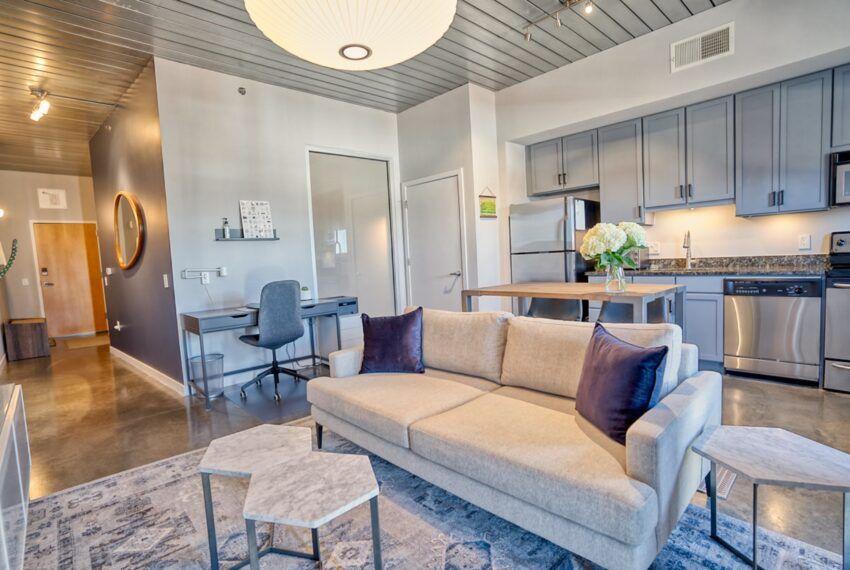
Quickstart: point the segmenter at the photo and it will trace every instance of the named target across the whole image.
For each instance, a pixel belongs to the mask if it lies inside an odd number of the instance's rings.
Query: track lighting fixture
[[[560,12],[556,12],[555,14],[555,18],[556,26],[560,28],[562,25],[562,23],[560,17]]]
[[[530,42],[532,38],[532,35],[530,29],[526,29],[524,33],[524,37],[526,42]]]
[[[594,6],[592,0],[558,0],[563,7],[553,12],[548,13],[535,20],[528,23],[523,32],[526,41],[531,41],[531,28],[538,26],[545,21],[549,19],[553,19],[557,28],[562,27],[561,13],[565,10],[569,10],[583,3],[583,10],[584,15],[588,16],[594,12]]]
[[[593,3],[589,0],[586,1],[584,9],[584,13],[588,15],[592,13],[594,8]]]

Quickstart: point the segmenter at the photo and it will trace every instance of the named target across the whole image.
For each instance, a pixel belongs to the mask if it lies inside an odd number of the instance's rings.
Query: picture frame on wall
[[[497,198],[488,187],[478,196],[479,202],[479,217],[482,219],[497,219]]]

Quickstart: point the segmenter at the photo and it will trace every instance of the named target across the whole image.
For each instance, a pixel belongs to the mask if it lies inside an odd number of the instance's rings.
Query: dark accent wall
[[[168,276],[169,284],[173,284],[172,266],[167,215],[161,140],[154,64],[152,60],[128,90],[117,109],[109,117],[90,141],[90,149],[99,241],[103,267],[113,269],[105,291],[111,346],[176,379],[182,379],[178,326],[173,288],[163,287],[163,273]],[[137,262],[131,269],[121,270],[117,263],[114,246],[113,217],[114,197],[119,190],[135,194],[142,208],[146,229],[145,245]],[[113,328],[118,320],[122,326],[120,332]]]

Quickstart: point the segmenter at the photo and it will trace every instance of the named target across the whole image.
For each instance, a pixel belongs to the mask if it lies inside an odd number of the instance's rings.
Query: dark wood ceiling
[[[0,169],[89,175],[88,142],[111,109],[107,106],[54,98],[50,114],[37,123],[27,117],[36,101],[29,88],[41,88],[58,95],[116,103],[152,55],[230,74],[393,112],[401,111],[471,81],[495,91],[550,71],[718,5],[727,0],[595,0],[593,13],[585,15],[582,3],[563,15],[560,29],[551,22],[542,23],[527,43],[522,34],[527,23],[560,6],[558,0],[459,0],[456,17],[447,33],[432,47],[409,61],[379,71],[347,72],[319,67],[290,55],[265,38],[250,19],[241,0],[1,0],[0,5]]]

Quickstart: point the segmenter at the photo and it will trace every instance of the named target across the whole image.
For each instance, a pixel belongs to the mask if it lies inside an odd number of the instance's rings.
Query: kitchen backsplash
[[[808,255],[777,255],[755,256],[717,257],[701,257],[693,260],[694,267],[705,269],[715,268],[720,269],[751,269],[774,270],[781,268],[786,268],[819,272],[825,270],[828,264],[828,256],[820,254],[810,254]],[[641,269],[669,270],[685,269],[685,258],[650,258],[642,260]]]

